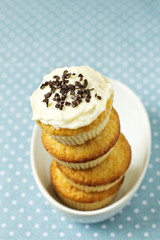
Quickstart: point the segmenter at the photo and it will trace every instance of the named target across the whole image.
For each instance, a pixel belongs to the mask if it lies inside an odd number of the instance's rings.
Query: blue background
[[[28,0],[24,1],[0,0],[0,240],[45,239],[85,239],[89,240],[132,239],[160,239],[160,13],[160,1],[116,0],[85,0],[67,0],[56,1]],[[51,207],[40,193],[33,177],[30,162],[30,142],[34,123],[31,119],[31,111],[29,97],[40,83],[44,75],[57,67],[71,66],[73,65],[89,65],[109,77],[119,80],[127,85],[140,97],[148,112],[152,128],[152,152],[146,175],[139,189],[131,201],[122,212],[103,222],[95,224],[81,224],[73,222]]]

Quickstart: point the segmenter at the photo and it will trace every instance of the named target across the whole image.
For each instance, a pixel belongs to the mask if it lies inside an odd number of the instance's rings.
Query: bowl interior
[[[117,211],[119,211],[126,201],[127,198],[130,199],[133,195],[139,186],[144,176],[147,167],[150,154],[151,144],[151,131],[148,116],[145,109],[143,105],[137,96],[127,87],[123,84],[117,81],[111,80],[113,85],[114,91],[114,106],[118,113],[120,118],[121,126],[121,130],[124,134],[128,140],[131,146],[132,150],[132,159],[130,167],[127,171],[125,179],[123,184],[112,204],[104,208],[99,210],[91,211],[90,210],[91,214],[110,211],[112,208],[117,207]],[[50,178],[50,167],[52,160],[51,156],[48,154],[42,145],[41,140],[41,131],[39,126],[35,126],[33,133],[31,145],[31,160],[33,172],[36,181],[41,191],[46,198],[50,202],[55,206],[65,211],[69,211],[73,213],[84,215],[88,214],[90,212],[84,212],[70,209],[64,206],[60,201],[54,191]]]

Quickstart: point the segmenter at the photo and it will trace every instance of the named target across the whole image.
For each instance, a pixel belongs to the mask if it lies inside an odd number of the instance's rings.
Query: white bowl
[[[46,199],[52,206],[60,211],[65,215],[71,218],[72,220],[84,223],[90,223],[102,221],[112,216],[121,211],[123,207],[127,204],[137,190],[141,183],[145,174],[147,167],[150,155],[151,147],[151,131],[149,119],[146,111],[143,105],[139,99],[132,90],[123,84],[115,80],[111,80],[114,90],[114,106],[118,113],[120,118],[121,126],[121,131],[124,133],[130,144],[132,149],[132,159],[131,164],[126,174],[124,182],[112,204],[101,209],[92,211],[81,211],[72,209],[64,205],[58,198],[51,183],[50,176],[50,166],[52,159],[46,151],[42,145],[41,140],[41,132],[39,126],[35,125],[33,132],[31,144],[31,162],[33,174],[37,184],[40,190]]]

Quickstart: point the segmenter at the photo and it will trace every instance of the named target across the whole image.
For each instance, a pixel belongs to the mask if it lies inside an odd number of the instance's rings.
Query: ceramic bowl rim
[[[82,211],[70,208],[66,206],[65,206],[54,199],[47,191],[42,184],[40,179],[36,170],[36,167],[34,163],[34,141],[36,134],[37,129],[37,125],[35,123],[32,135],[30,150],[31,148],[31,165],[33,173],[33,175],[40,190],[45,198],[53,205],[61,211],[64,212],[74,215],[79,216],[85,216],[85,217],[89,216],[93,216],[102,214],[113,211],[114,210],[119,208],[122,209],[126,202],[128,202],[139,187],[143,179],[146,172],[151,152],[151,128],[148,114],[144,106],[136,94],[127,86],[121,82],[111,79],[110,80],[115,83],[118,84],[127,91],[134,97],[137,102],[137,104],[141,105],[142,108],[144,112],[146,119],[148,134],[148,150],[144,167],[142,172],[136,183],[133,185],[129,192],[125,194],[122,198],[108,206],[104,207],[100,209],[89,211]]]

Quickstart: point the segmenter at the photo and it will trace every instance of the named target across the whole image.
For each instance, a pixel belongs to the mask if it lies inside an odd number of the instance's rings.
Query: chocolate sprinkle
[[[45,102],[47,107],[48,107],[48,102],[50,101],[46,98],[41,102]]]
[[[73,84],[69,84],[68,86],[69,90],[74,90],[75,88],[75,86]]]
[[[88,98],[85,99],[86,102],[90,102],[90,99]]]
[[[83,101],[81,100],[83,99],[79,98],[77,100],[79,104]]]
[[[84,75],[80,74],[77,76],[80,77],[79,81],[82,81],[83,80],[83,76]]]
[[[77,76],[79,77],[83,77],[83,75],[81,73]]]
[[[78,81],[75,82],[75,87],[78,88],[83,88],[80,86],[82,86],[80,82]]]
[[[101,96],[96,95],[98,96],[96,97],[100,100],[101,100]]]
[[[97,99],[101,100],[101,96],[97,95],[97,94],[96,92],[95,97],[97,97]]]
[[[73,108],[77,106],[78,106],[78,102],[76,101],[72,101],[72,106]]]
[[[75,90],[71,90],[70,93],[72,95],[76,94],[75,93]]]
[[[57,75],[53,76],[53,78],[56,78],[54,79],[59,80],[61,78]]]
[[[72,104],[70,102],[66,101],[65,104],[66,106],[70,106]]]
[[[95,89],[93,88],[89,89],[88,87],[87,89],[88,84],[88,80],[86,78],[83,82],[83,75],[81,73],[78,75],[79,79],[79,81],[75,81],[75,84],[73,84],[69,83],[69,78],[73,77],[71,76],[77,74],[73,73],[69,73],[68,70],[65,70],[62,75],[61,77],[57,75],[54,75],[53,78],[54,80],[47,81],[40,86],[40,90],[41,88],[43,90],[46,86],[50,86],[50,91],[44,95],[44,100],[43,98],[42,102],[46,103],[47,108],[49,104],[49,99],[53,93],[54,95],[52,99],[52,100],[56,102],[55,107],[56,108],[60,110],[62,110],[64,106],[71,106],[74,108],[78,106],[82,101],[83,97],[87,103],[90,102],[91,96],[91,91]],[[71,96],[72,102],[66,101],[67,95],[69,92]],[[101,100],[101,96],[98,96],[96,92],[95,97],[100,100]],[[59,89],[59,93],[55,91]]]
[[[44,95],[45,99],[50,97],[52,94],[53,93],[49,92],[48,93]]]
[[[87,79],[84,79],[84,82],[83,87],[86,88],[88,84],[88,83]]]

